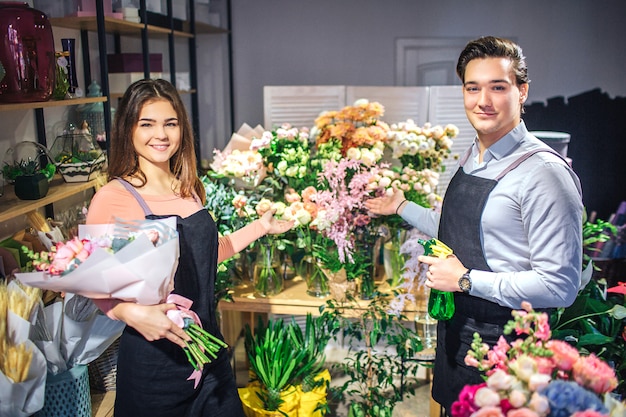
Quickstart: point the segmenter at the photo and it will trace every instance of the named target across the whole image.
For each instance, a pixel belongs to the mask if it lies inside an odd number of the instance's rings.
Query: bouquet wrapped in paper
[[[256,150],[251,150],[250,146],[254,138],[260,138],[264,132],[263,126],[258,125],[254,128],[244,123],[237,132],[233,133],[228,143],[225,147],[223,151],[214,150],[214,159],[210,167],[216,173],[233,179],[233,185],[237,188],[253,188],[259,185],[266,175],[266,171],[263,162],[263,156]]]
[[[66,242],[57,244],[55,251],[33,255],[33,264],[38,271],[16,274],[17,278],[26,285],[61,292],[68,292],[96,299],[114,298],[149,305],[164,301],[173,288],[173,277],[178,265],[178,237],[175,227],[175,217],[163,220],[128,223],[121,222],[107,225],[79,225],[79,237]]]
[[[21,287],[15,280],[6,285],[3,281],[0,286],[0,415],[7,415],[19,417],[32,415],[43,407],[44,401],[46,370],[46,362],[44,356],[29,338],[30,331],[41,302],[41,291]]]
[[[175,216],[166,219],[131,222],[120,221],[114,224],[102,225],[79,225],[79,236],[65,243],[57,243],[51,252],[30,253],[36,272],[16,274],[21,281],[30,286],[75,294],[93,299],[116,299],[146,305],[152,305],[167,302],[175,303],[179,309],[168,311],[167,315],[192,338],[184,350],[194,368],[193,378],[198,382],[202,367],[216,357],[216,352],[227,345],[202,329],[199,318],[191,309],[192,301],[172,293],[174,286],[174,276],[178,266],[179,248]],[[61,339],[52,337],[44,340],[63,340],[65,347],[65,359],[71,363],[82,363],[96,358],[99,353],[78,335],[88,331],[95,344],[109,335],[123,330],[123,324],[116,323],[108,328],[101,323],[80,320],[65,316],[63,323],[64,333]],[[85,305],[74,305],[74,315],[85,315]],[[46,327],[51,334],[58,332],[56,322]],[[53,306],[51,317],[59,317],[53,310],[63,307]],[[82,304],[81,299],[72,298],[73,302]],[[49,348],[54,352],[55,346]]]

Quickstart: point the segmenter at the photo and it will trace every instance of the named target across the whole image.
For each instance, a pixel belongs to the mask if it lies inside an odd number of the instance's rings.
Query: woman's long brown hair
[[[116,114],[112,131],[109,158],[108,174],[109,180],[117,178],[132,177],[138,178],[143,185],[147,180],[139,165],[138,156],[133,144],[133,134],[137,125],[141,110],[145,104],[159,100],[168,101],[173,107],[177,115],[181,132],[181,143],[180,147],[170,160],[170,168],[172,172],[180,182],[180,197],[187,198],[196,195],[204,204],[206,200],[204,188],[198,176],[197,170],[193,131],[184,105],[174,86],[166,80],[158,79],[143,79],[135,82],[129,86],[119,104]]]

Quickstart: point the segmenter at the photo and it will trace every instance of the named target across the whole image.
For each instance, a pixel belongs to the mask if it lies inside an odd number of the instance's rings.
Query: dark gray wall
[[[234,127],[238,127],[244,122],[252,125],[263,124],[263,85],[395,85],[395,43],[398,38],[442,37],[471,39],[484,35],[514,37],[525,50],[531,81],[529,103],[538,103],[527,116],[536,130],[559,130],[571,133],[570,156],[574,158],[574,168],[581,177],[587,207],[605,218],[616,209],[618,202],[626,199],[626,191],[619,184],[626,176],[626,151],[623,146],[614,146],[613,142],[626,143],[625,134],[618,124],[626,115],[619,116],[620,110],[605,108],[626,96],[626,49],[623,42],[626,37],[626,0],[524,0],[520,1],[498,0],[320,0],[231,0],[232,18],[234,105]],[[587,100],[588,112],[581,113],[580,99],[575,109],[548,109],[548,101],[560,97],[566,106],[569,97],[587,97],[589,91],[596,91],[591,97],[604,96],[601,101]],[[600,130],[593,127],[601,120],[605,128]]]
[[[622,0],[524,0],[520,1],[498,0],[317,0],[231,0],[232,21],[235,127],[244,122],[254,124],[263,122],[262,90],[264,85],[342,84],[355,85],[395,85],[395,39],[407,37],[465,37],[469,40],[482,35],[512,36],[516,38],[525,51],[531,75],[530,101],[543,101],[555,96],[569,96],[598,87],[612,96],[626,96],[626,84],[623,70],[626,66],[626,52],[622,42],[626,37],[626,2]]]

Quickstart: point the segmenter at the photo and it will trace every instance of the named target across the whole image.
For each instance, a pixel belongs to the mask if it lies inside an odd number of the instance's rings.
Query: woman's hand
[[[403,191],[399,189],[396,189],[393,194],[386,196],[366,200],[364,204],[367,209],[374,214],[381,215],[385,215],[400,214],[403,207],[398,207],[402,204],[404,207],[407,204]]]
[[[279,220],[274,217],[275,210],[269,210],[263,214],[259,220],[264,228],[268,234],[280,234],[284,233],[288,231],[292,228],[294,224],[294,220],[286,221],[288,220]]]
[[[166,312],[177,308],[175,304],[169,303],[147,306],[129,302],[122,302],[114,307],[114,315],[139,332],[147,341],[153,341],[166,338],[184,348],[185,342],[192,339],[182,329],[167,317]]]

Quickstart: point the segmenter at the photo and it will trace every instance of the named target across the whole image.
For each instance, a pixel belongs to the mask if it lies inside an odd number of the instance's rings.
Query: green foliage
[[[582,242],[584,250],[583,255],[583,267],[588,264],[588,263],[592,258],[593,253],[600,251],[593,246],[597,243],[605,242],[617,235],[617,230],[616,226],[609,222],[599,219],[597,219],[595,223],[590,222],[586,220],[584,221],[582,233],[583,242]]]
[[[321,309],[330,333],[335,337],[341,333],[350,347],[350,355],[341,363],[334,366],[340,370],[348,377],[344,385],[332,389],[338,398],[349,396],[351,401],[350,414],[356,416],[380,417],[384,410],[390,414],[397,403],[402,400],[402,389],[393,378],[398,378],[404,372],[409,378],[415,379],[419,365],[414,362],[404,362],[403,359],[410,358],[423,349],[420,339],[413,330],[404,326],[406,317],[389,313],[389,298],[384,294],[379,294],[365,306],[360,305],[353,297],[343,304],[330,299]],[[406,384],[406,393],[413,396],[414,390],[410,384]],[[364,346],[364,349],[355,349],[357,345]]]
[[[280,397],[281,392],[289,386],[298,385],[304,381],[308,381],[320,371],[324,364],[323,352],[328,339],[324,333],[323,318],[313,319],[308,315],[307,320],[307,327],[304,335],[295,321],[286,325],[281,319],[275,320],[268,320],[266,325],[260,316],[254,334],[247,324],[245,328],[245,346],[250,362],[251,367],[262,387],[259,397],[264,405],[264,409],[270,411],[278,410],[283,401]]]
[[[2,173],[5,179],[13,181],[20,176],[25,176],[34,175],[38,173],[43,173],[47,179],[51,179],[56,171],[56,168],[54,164],[48,163],[42,170],[38,161],[29,158],[28,160],[21,160],[12,164],[5,163],[2,170]]]
[[[622,398],[626,397],[626,307],[624,307],[625,298],[623,294],[607,293],[606,280],[598,280],[592,279],[588,284],[578,295],[571,307],[557,309],[550,317],[553,338],[566,341],[575,347],[584,355],[593,353],[614,367],[619,383],[617,390]]]

